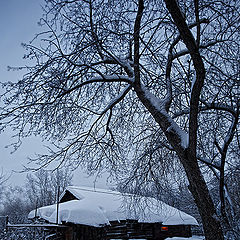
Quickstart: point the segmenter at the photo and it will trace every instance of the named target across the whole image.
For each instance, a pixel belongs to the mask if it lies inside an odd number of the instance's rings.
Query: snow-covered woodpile
[[[68,226],[65,231],[65,239],[70,240],[86,240],[125,239],[142,239],[161,240],[173,236],[178,236],[191,237],[191,225],[198,225],[197,221],[191,216],[179,210],[153,198],[139,196],[128,194],[124,194],[114,191],[99,189],[90,189],[92,188],[69,186],[61,196],[58,204],[42,207],[29,213],[29,219],[37,218],[42,219],[49,223],[59,223],[57,224]]]

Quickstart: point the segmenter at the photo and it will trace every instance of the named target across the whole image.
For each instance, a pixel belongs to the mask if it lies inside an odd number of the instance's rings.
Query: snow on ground
[[[194,236],[190,238],[177,237],[169,238],[165,239],[167,240],[204,240],[204,236]]]
[[[204,237],[202,236],[194,236],[190,238],[176,237],[164,239],[167,240],[204,240]],[[146,240],[144,239],[131,239],[134,240]],[[109,239],[112,240],[122,240],[120,239]]]

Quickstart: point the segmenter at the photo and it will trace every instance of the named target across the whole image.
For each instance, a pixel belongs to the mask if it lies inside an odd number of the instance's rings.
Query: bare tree
[[[6,216],[8,216],[8,224],[23,224],[28,222],[28,215],[31,210],[36,207],[34,202],[29,201],[28,197],[26,193],[25,188],[17,186],[7,186],[4,191],[2,198],[2,205],[3,207],[0,211],[1,216],[2,214],[2,226],[0,226],[0,239],[12,240],[33,239],[45,239],[41,233],[41,232],[35,229],[31,228],[9,228],[6,231]]]
[[[24,45],[29,53],[26,57],[36,60],[36,65],[26,67],[28,72],[18,83],[5,83],[6,92],[2,95],[5,105],[1,110],[1,129],[10,126],[19,133],[19,140],[35,133],[53,142],[54,147],[48,155],[39,156],[35,163],[45,166],[56,160],[59,165],[68,164],[74,167],[83,165],[91,172],[107,169],[111,172],[125,171],[120,167],[125,164],[134,168],[134,162],[139,159],[148,159],[147,173],[151,173],[152,167],[157,160],[160,149],[174,152],[183,166],[189,183],[189,187],[201,216],[207,240],[224,239],[222,227],[203,175],[205,169],[209,168],[219,175],[223,219],[225,208],[225,177],[226,164],[234,163],[233,154],[230,150],[239,146],[238,120],[239,116],[239,13],[239,1],[230,0],[213,2],[208,0],[199,1],[151,0],[128,1],[124,0],[107,1],[95,0],[73,1],[46,0],[45,17],[42,22],[50,29],[36,36],[43,40],[39,46],[28,44]],[[145,164],[140,161],[141,167],[146,168]]]
[[[3,208],[1,212],[1,214],[6,216],[8,215],[11,222],[12,223],[22,223],[26,221],[27,219],[28,214],[31,209],[31,203],[27,200],[24,189],[23,188],[18,186],[12,187],[13,186],[8,186],[4,192],[2,200]]]
[[[63,169],[57,170],[54,172],[47,170],[40,169],[39,171],[38,171],[34,174],[28,174],[26,180],[26,191],[28,198],[32,204],[36,204],[38,207],[43,206],[49,205],[55,203],[56,203],[59,190],[61,194],[67,186],[71,185],[72,178],[73,176],[70,170],[68,169]]]
[[[4,192],[6,185],[6,183],[10,177],[11,176],[7,176],[4,172],[3,169],[1,169],[0,174],[0,205],[2,202],[2,196]]]

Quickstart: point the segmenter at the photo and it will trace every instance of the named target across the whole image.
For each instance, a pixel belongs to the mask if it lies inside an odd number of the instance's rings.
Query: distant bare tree
[[[28,222],[28,215],[31,210],[35,208],[35,204],[30,202],[26,194],[25,188],[17,186],[11,187],[13,186],[7,186],[4,191],[2,198],[3,209],[0,210],[0,215],[4,216],[8,216],[9,224],[19,224],[19,223],[23,224]],[[6,231],[6,219],[5,217],[1,219],[3,224],[0,228],[0,239],[5,240],[20,240],[45,239],[42,234],[38,230],[31,228],[8,228],[8,231]]]
[[[1,200],[2,199],[1,195],[3,194],[5,185],[6,185],[6,183],[9,178],[9,176],[8,176],[4,173],[3,169],[1,169],[0,173],[0,205],[2,201]]]
[[[10,222],[13,223],[22,223],[26,222],[29,211],[32,209],[32,204],[27,200],[25,192],[23,188],[18,186],[12,187],[13,186],[8,186],[5,190],[3,195],[2,198],[3,210],[2,208],[1,214],[7,216],[8,214]]]
[[[36,204],[37,204],[38,207],[43,206],[49,205],[55,203],[56,203],[58,194],[58,188],[61,194],[67,186],[71,185],[72,179],[73,176],[71,171],[68,169],[60,169],[53,172],[52,171],[40,169],[40,170],[33,174],[28,173],[26,180],[26,189],[27,195],[31,203]]]
[[[189,187],[201,216],[207,240],[224,239],[221,223],[231,225],[226,214],[226,203],[225,170],[236,163],[235,155],[239,144],[239,39],[239,0],[213,1],[141,0],[135,1],[119,0],[107,1],[95,0],[73,1],[47,0],[45,19],[41,21],[50,29],[36,36],[43,40],[39,46],[28,44],[24,45],[28,52],[25,57],[35,60],[35,65],[27,67],[28,72],[18,83],[5,83],[6,92],[2,96],[5,106],[1,109],[0,118],[2,131],[5,127],[11,127],[19,133],[19,139],[35,134],[41,135],[45,139],[52,141],[54,146],[48,155],[39,156],[35,163],[45,166],[56,160],[59,165],[69,164],[75,167],[83,165],[91,172],[107,169],[119,174],[128,172],[122,166],[128,166],[129,172],[137,173],[132,177],[138,178],[138,173],[145,172],[146,181],[157,175],[156,171],[166,164],[160,154],[178,156],[169,158],[168,169],[181,163],[188,179]],[[209,168],[218,180],[221,202],[221,213],[219,218],[203,175],[209,172]]]

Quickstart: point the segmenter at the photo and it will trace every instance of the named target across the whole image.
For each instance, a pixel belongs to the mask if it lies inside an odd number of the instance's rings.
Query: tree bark
[[[220,223],[220,219],[218,219],[214,205],[208,189],[205,181],[203,177],[196,159],[192,155],[187,149],[184,154],[178,154],[183,165],[189,182],[189,188],[194,198],[196,204],[200,213],[203,225],[206,240],[223,240],[224,238],[222,228]]]

